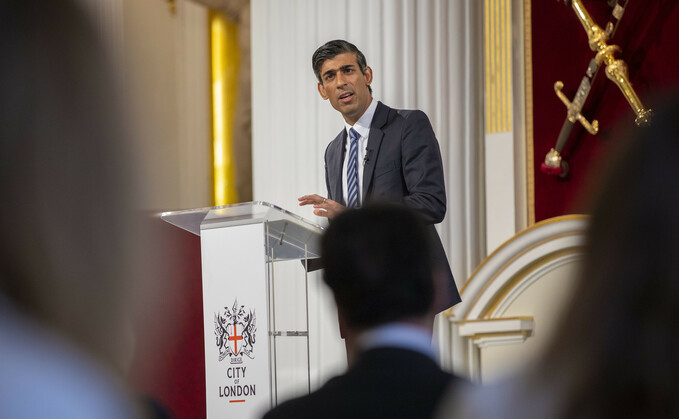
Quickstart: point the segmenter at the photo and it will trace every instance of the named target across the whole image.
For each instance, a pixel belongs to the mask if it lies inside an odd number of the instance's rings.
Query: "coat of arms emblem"
[[[236,299],[231,308],[225,307],[223,313],[215,313],[215,326],[216,344],[219,350],[219,362],[227,357],[231,357],[231,363],[242,363],[242,354],[254,360],[253,348],[254,350],[256,328],[255,319],[255,311],[246,309],[244,305],[239,306]]]

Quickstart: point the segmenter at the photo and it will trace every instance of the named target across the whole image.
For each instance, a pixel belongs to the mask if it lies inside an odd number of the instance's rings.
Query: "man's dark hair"
[[[402,206],[383,204],[373,204],[358,210],[349,210],[335,217],[322,239],[322,256],[325,265],[324,280],[332,290],[336,301],[350,327],[365,328],[389,322],[402,320],[426,314],[433,304],[434,286],[429,237],[424,223],[418,215]]]
[[[320,73],[324,61],[331,59],[338,55],[345,53],[354,53],[356,57],[359,68],[362,74],[366,73],[367,63],[364,54],[353,44],[344,40],[332,40],[319,47],[314,53],[312,57],[312,66],[319,83],[324,84]],[[368,86],[369,90],[372,96],[372,88]]]

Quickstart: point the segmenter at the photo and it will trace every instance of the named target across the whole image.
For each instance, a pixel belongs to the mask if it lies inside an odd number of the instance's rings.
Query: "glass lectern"
[[[276,326],[275,269],[276,261],[303,260],[319,257],[322,227],[267,202],[258,201],[231,205],[162,213],[161,219],[201,237],[201,250],[206,374],[207,418],[226,417],[259,417],[277,402],[278,392],[277,339],[306,339],[306,378],[310,389],[308,272],[304,269],[306,330],[278,330]]]

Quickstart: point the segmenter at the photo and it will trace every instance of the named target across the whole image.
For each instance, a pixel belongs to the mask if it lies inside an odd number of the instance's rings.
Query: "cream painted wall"
[[[138,175],[144,191],[143,204],[145,210],[159,211],[207,206],[211,203],[211,169],[209,95],[209,42],[207,24],[207,9],[193,2],[178,0],[176,14],[171,14],[167,3],[156,0],[122,0],[123,9],[122,24],[123,40],[122,55],[125,79],[125,98],[141,150],[141,171]]]

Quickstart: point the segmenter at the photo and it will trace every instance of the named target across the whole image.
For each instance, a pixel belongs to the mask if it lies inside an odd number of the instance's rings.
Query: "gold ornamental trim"
[[[531,0],[524,0],[524,73],[525,111],[525,130],[526,152],[526,186],[527,194],[528,226],[533,226],[535,223],[535,180],[534,139],[533,122],[534,124],[533,105],[533,89],[532,46],[532,17]]]
[[[517,331],[515,332],[502,332],[492,333],[494,332],[481,333],[470,336],[470,340],[474,341],[486,338],[512,337],[520,336],[527,337],[531,336],[531,332],[527,331]]]
[[[510,317],[506,317],[494,319],[476,319],[465,320],[458,323],[457,322],[458,326],[469,324],[478,323],[486,323],[490,320],[495,321],[501,321],[524,320],[533,320],[533,316],[512,316]]]
[[[481,290],[477,294],[472,302],[471,307],[474,307],[482,296],[508,266],[512,264],[522,256],[534,249],[547,243],[562,238],[580,235],[581,233],[575,232],[568,232],[553,236],[532,245],[515,255],[493,274],[490,279],[486,282]],[[550,253],[537,259],[521,269],[516,275],[522,278],[530,271],[525,270],[529,267],[534,268],[544,263],[549,262],[543,259],[552,255],[552,253]],[[480,315],[481,318],[486,318],[486,316],[489,311],[489,307],[484,307],[484,308]],[[505,295],[505,293],[508,289],[506,284],[501,290],[499,295]],[[464,319],[467,320],[469,315],[469,310],[465,315]],[[510,282],[511,283],[515,282],[513,277]]]
[[[586,220],[588,216],[580,214],[572,214],[552,218],[544,220],[525,229],[515,235],[506,241],[495,250],[478,265],[470,276],[460,290],[460,294],[464,297],[464,292],[468,286],[491,259],[517,239],[534,230],[547,225],[568,221],[577,220]],[[480,291],[471,305],[473,307],[482,294],[507,266],[514,262],[519,257],[538,246],[562,237],[578,235],[583,233],[576,231],[572,231],[549,237],[523,250],[508,261],[496,272]],[[454,307],[452,307],[441,313],[445,316],[452,316]],[[468,321],[468,317],[465,315],[464,321]]]
[[[511,82],[512,78],[511,53],[511,0],[485,0],[484,7],[485,61],[485,129],[487,134],[510,132],[512,128],[512,112],[511,108],[512,100]]]
[[[567,256],[583,252],[584,246],[580,245],[556,251],[543,256],[537,259],[524,267],[505,284],[500,291],[496,294],[494,299],[490,305],[485,308],[480,314],[481,319],[489,320],[498,308],[501,303],[506,299],[510,292],[530,274],[540,267]],[[568,233],[561,236],[567,236],[574,235],[574,233]]]

